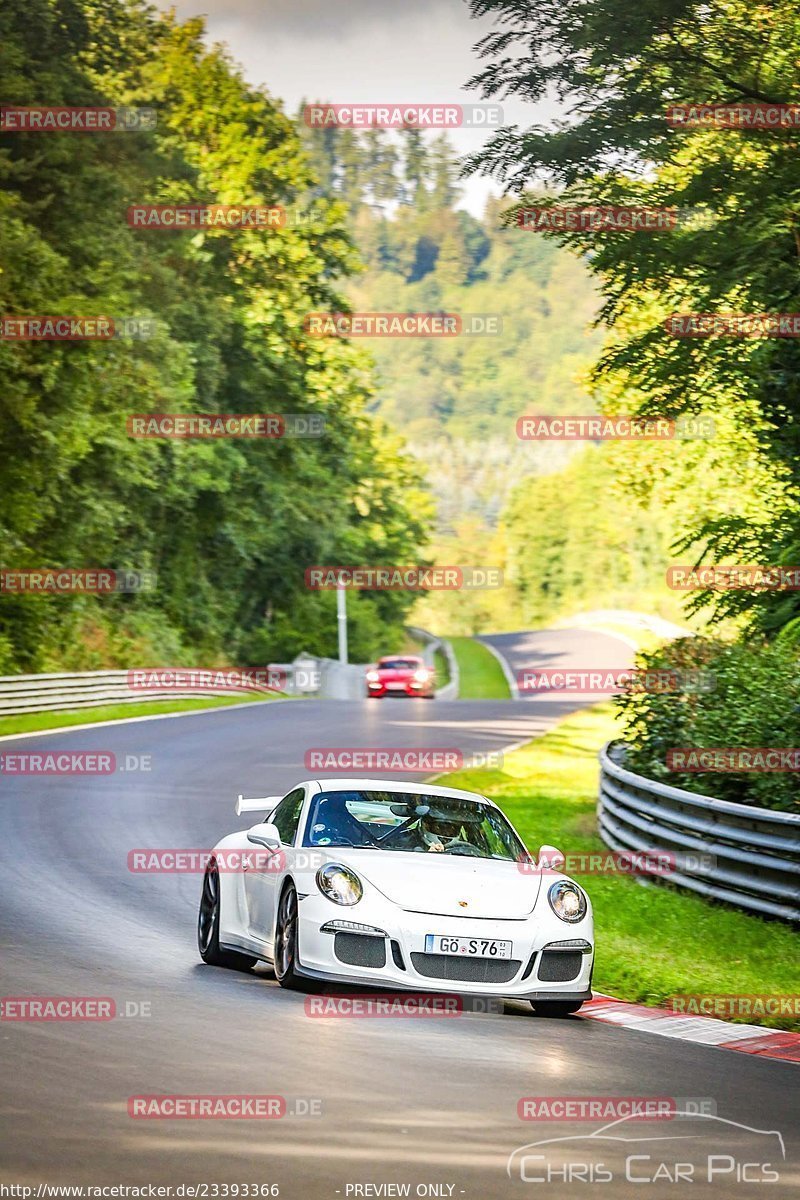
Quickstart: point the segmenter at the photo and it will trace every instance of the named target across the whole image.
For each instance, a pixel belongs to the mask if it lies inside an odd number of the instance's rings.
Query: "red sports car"
[[[421,657],[409,655],[383,657],[366,672],[367,692],[368,697],[380,698],[387,695],[394,695],[430,698],[434,697],[434,670],[426,666]]]

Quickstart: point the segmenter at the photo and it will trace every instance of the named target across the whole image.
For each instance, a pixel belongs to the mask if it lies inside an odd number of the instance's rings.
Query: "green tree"
[[[369,198],[377,207],[398,200],[400,192],[400,183],[397,173],[399,158],[397,147],[391,142],[383,130],[370,128],[363,133],[363,149]]]
[[[403,196],[403,202],[416,208],[421,211],[427,206],[429,197],[427,188],[430,168],[429,154],[424,137],[420,130],[412,127],[407,127],[402,130],[403,147],[402,155],[405,186]]]
[[[440,209],[449,209],[453,207],[458,198],[456,179],[458,171],[451,144],[445,134],[440,134],[432,140],[429,153],[431,184],[431,198],[433,206]]]
[[[308,223],[266,233],[250,229],[167,234],[132,230],[125,222],[125,207],[138,202],[297,203],[317,187],[293,124],[263,91],[248,87],[222,47],[206,48],[202,20],[185,22],[110,0],[90,8],[55,0],[12,1],[2,10],[3,94],[18,103],[150,104],[158,110],[158,128],[147,134],[9,134],[3,139],[0,301],[4,312],[153,316],[158,327],[152,340],[97,343],[0,342],[0,438],[4,462],[0,506],[1,562],[14,567],[105,565],[154,569],[160,582],[156,592],[103,598],[3,596],[0,600],[0,642],[7,670],[246,658],[253,648],[279,658],[299,640],[312,649],[334,648],[334,628],[303,628],[303,618],[319,610],[304,588],[304,568],[317,562],[388,562],[415,558],[425,531],[427,504],[415,485],[416,473],[366,411],[370,399],[369,362],[358,347],[306,336],[302,321],[309,311],[342,308],[337,282],[357,263],[338,202],[317,202]],[[307,413],[325,419],[324,437],[270,441],[160,442],[129,439],[126,416],[146,411]],[[364,596],[358,606],[361,647],[399,623],[413,598],[400,593]]]
[[[800,350],[796,339],[743,339],[676,337],[666,331],[663,321],[673,313],[794,312],[800,310],[800,194],[795,131],[788,129],[673,128],[666,119],[668,106],[699,103],[790,102],[797,91],[800,14],[792,0],[753,5],[733,0],[708,5],[697,0],[651,0],[645,17],[635,0],[620,0],[611,7],[599,0],[583,3],[578,21],[571,7],[549,0],[532,9],[520,0],[472,0],[474,15],[495,15],[502,24],[480,44],[489,65],[471,82],[488,96],[517,95],[533,102],[553,92],[562,98],[568,117],[555,128],[503,129],[470,162],[501,178],[528,203],[527,181],[539,177],[557,191],[558,203],[633,205],[676,209],[684,216],[678,228],[644,234],[619,230],[602,233],[570,232],[558,237],[585,256],[605,298],[600,317],[614,330],[594,376],[610,403],[669,416],[706,411],[741,415],[740,430],[758,429],[761,453],[783,484],[783,495],[770,520],[750,524],[734,512],[684,531],[696,558],[791,563],[800,561]],[[698,596],[721,618],[750,610],[763,627],[774,630],[800,614],[799,595],[730,592]]]

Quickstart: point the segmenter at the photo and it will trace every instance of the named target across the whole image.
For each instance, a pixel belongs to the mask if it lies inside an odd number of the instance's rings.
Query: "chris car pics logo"
[[[673,1185],[676,1195],[686,1194],[694,1184],[716,1185],[715,1195],[726,1195],[726,1190],[742,1184],[760,1185],[780,1182],[785,1156],[785,1143],[780,1131],[747,1126],[706,1111],[707,1104],[684,1104],[681,1110],[671,1112],[666,1129],[657,1115],[652,1133],[647,1130],[649,1119],[638,1113],[616,1119],[589,1133],[539,1139],[515,1149],[507,1160],[507,1176],[526,1184],[557,1183],[565,1185],[622,1183]]]

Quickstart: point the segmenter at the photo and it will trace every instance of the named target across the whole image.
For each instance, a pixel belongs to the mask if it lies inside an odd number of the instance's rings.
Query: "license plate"
[[[504,940],[475,938],[453,937],[442,935],[427,934],[425,938],[425,953],[432,953],[470,957],[481,957],[501,959],[510,959],[512,955],[512,942]]]
[[[385,685],[388,690],[404,690],[406,685],[402,683],[390,682]]]

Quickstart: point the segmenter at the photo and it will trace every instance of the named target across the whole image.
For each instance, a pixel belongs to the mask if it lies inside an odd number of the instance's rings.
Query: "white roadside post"
[[[348,658],[346,595],[346,589],[343,583],[339,582],[337,586],[337,615],[338,637],[338,656],[340,664],[348,664]]]

